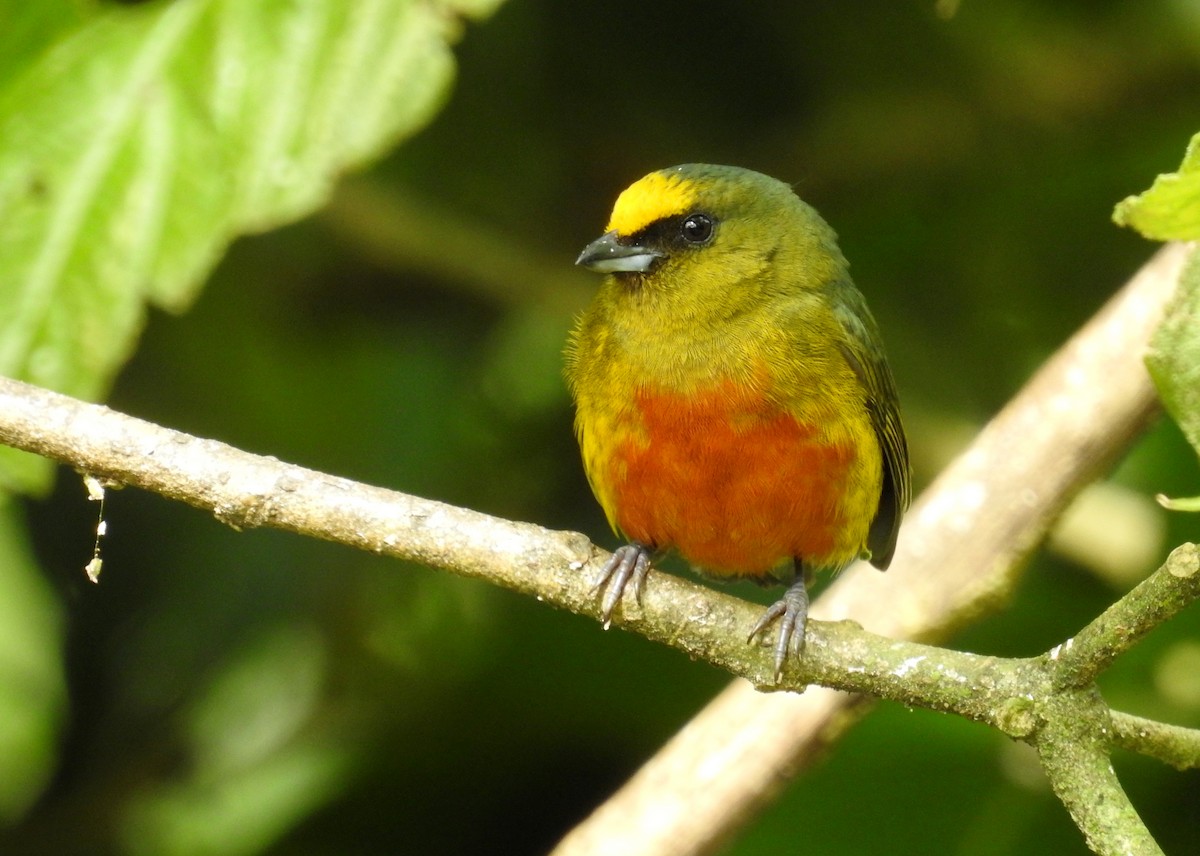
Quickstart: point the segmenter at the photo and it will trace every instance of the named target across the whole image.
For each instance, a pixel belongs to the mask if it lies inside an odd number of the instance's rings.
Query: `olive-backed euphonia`
[[[785,596],[766,611],[750,633],[751,639],[779,619],[775,658],[777,680],[793,641],[802,649],[808,608],[807,578],[815,570],[838,570],[861,556],[882,570],[889,565],[910,494],[908,453],[894,383],[876,323],[852,280],[832,228],[786,184],[761,174],[736,167],[688,164],[650,173],[619,194],[605,233],[581,252],[577,264],[607,274],[592,304],[577,321],[566,350],[566,377],[576,405],[575,425],[589,482],[611,525],[630,542],[616,551],[602,573],[606,624],[629,583],[640,594],[654,553],[675,550],[705,576],[789,582]]]

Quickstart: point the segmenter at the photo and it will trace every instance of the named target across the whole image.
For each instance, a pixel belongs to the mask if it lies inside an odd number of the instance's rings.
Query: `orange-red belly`
[[[640,392],[635,402],[640,424],[615,444],[606,479],[611,488],[615,523],[628,538],[659,548],[673,547],[689,562],[717,575],[763,576],[790,558],[800,558],[812,567],[839,566],[854,558],[865,539],[870,513],[845,507],[845,487],[858,457],[852,436],[843,432],[834,442],[829,431],[797,420],[794,416],[723,383],[700,395]]]

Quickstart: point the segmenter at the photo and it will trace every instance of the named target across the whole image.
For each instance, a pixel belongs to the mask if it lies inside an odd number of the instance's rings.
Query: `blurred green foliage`
[[[581,530],[614,545],[580,471],[558,364],[565,329],[596,283],[570,266],[576,252],[600,231],[616,193],[645,171],[689,160],[736,163],[786,179],[831,222],[884,331],[912,435],[918,487],[1154,249],[1108,219],[1114,204],[1174,167],[1196,126],[1200,70],[1200,6],[1175,0],[968,0],[947,20],[934,3],[664,4],[510,1],[491,18],[465,27],[452,95],[431,125],[371,169],[340,184],[331,203],[309,220],[233,244],[186,315],[154,314],[108,401],[121,410],[283,459],[510,517]],[[85,581],[97,516],[76,475],[63,469],[52,496],[6,512],[0,545],[13,558],[28,536],[41,572],[10,559],[0,575],[0,819],[0,853],[221,854],[540,853],[624,779],[723,685],[727,677],[633,637],[489,587],[272,531],[233,532],[201,513],[134,490],[109,492],[102,584]],[[731,853],[1067,854],[1087,851],[1022,748],[968,722],[884,705],[729,848]],[[1048,552],[1037,559],[1009,608],[969,629],[955,644],[997,654],[1032,654],[1061,641],[1118,595],[1118,586],[1068,554]],[[1127,710],[1200,726],[1195,609],[1156,633],[1105,677],[1105,693]],[[1136,804],[1168,852],[1194,851],[1197,779],[1138,759],[1116,758]],[[1129,454],[1114,479],[1139,495],[1196,493],[1197,461],[1176,427],[1162,422]],[[14,53],[0,50],[0,76],[37,50],[38,26],[16,17]],[[1157,552],[1196,535],[1194,517],[1175,515]],[[109,3],[54,3],[80,20]],[[159,0],[120,11],[148,16],[172,4]]]

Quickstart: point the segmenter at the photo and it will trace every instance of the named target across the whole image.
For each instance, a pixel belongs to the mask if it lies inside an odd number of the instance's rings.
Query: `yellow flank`
[[[607,229],[623,236],[632,235],[659,219],[685,213],[692,205],[696,194],[695,184],[676,172],[660,171],[648,175],[622,192],[616,202]]]

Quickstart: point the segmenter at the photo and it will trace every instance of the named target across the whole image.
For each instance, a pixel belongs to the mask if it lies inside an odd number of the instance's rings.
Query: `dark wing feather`
[[[887,569],[894,554],[901,520],[911,498],[910,470],[907,443],[898,407],[898,399],[892,374],[886,359],[880,334],[862,295],[851,285],[843,295],[844,301],[835,301],[835,311],[846,334],[846,340],[838,344],[842,354],[867,391],[867,406],[872,424],[881,449],[883,461],[883,480],[879,506],[868,533],[867,546],[871,553],[870,562],[881,570]]]

